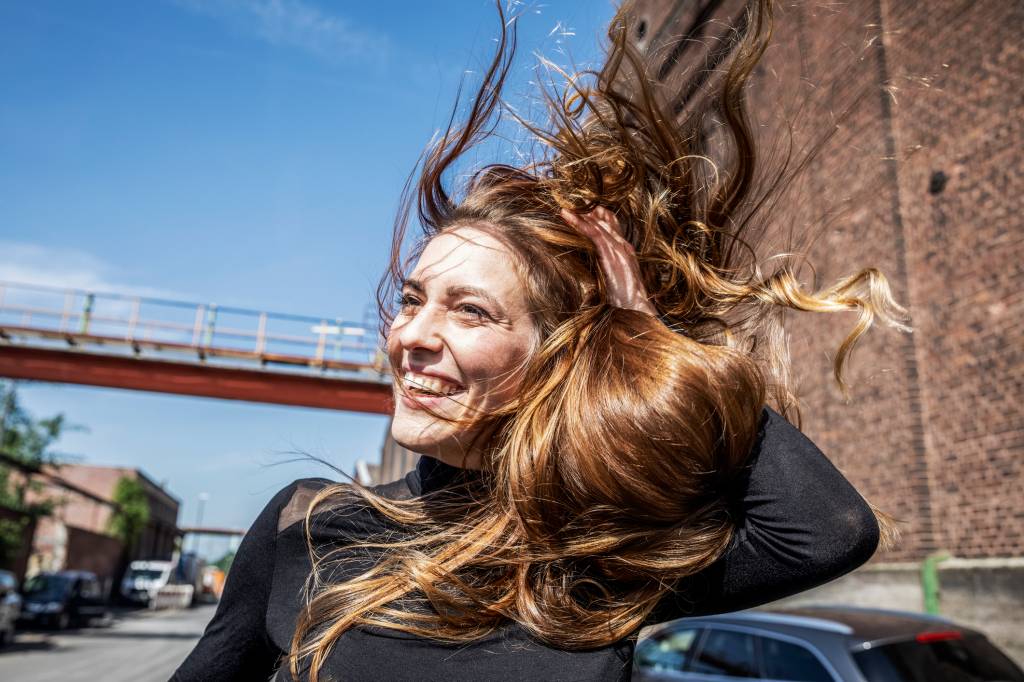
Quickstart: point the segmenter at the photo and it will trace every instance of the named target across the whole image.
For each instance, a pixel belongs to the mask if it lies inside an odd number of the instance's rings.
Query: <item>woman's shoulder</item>
[[[769,406],[765,406],[762,411],[761,421],[759,427],[756,450],[759,452],[766,449],[786,451],[796,447],[804,449],[810,448],[817,451],[817,445],[785,416]]]
[[[324,478],[306,478],[298,479],[281,489],[269,503],[265,512],[272,512],[276,517],[278,534],[294,526],[300,525],[305,519],[311,506],[321,492],[330,487],[341,487],[343,483]],[[410,499],[413,495],[409,480],[411,473],[391,482],[371,486],[367,487],[372,493],[391,500]]]

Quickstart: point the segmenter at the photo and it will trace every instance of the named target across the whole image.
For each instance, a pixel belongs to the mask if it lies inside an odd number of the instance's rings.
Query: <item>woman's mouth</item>
[[[465,393],[466,388],[460,384],[455,383],[433,376],[407,371],[401,376],[402,386],[406,397],[413,397],[418,402],[431,402],[435,399],[439,401]]]

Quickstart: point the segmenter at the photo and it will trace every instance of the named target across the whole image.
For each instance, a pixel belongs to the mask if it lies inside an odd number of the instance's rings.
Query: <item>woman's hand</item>
[[[617,307],[639,311],[656,316],[656,311],[647,298],[634,248],[623,238],[618,218],[606,207],[598,207],[589,213],[580,215],[563,208],[561,215],[567,223],[592,240],[597,250],[608,291],[609,303]]]

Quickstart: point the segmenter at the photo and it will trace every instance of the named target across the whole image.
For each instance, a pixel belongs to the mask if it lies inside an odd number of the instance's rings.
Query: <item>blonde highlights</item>
[[[515,35],[503,21],[496,53],[461,127],[452,124],[426,154],[397,217],[390,270],[379,289],[386,332],[390,295],[403,279],[405,227],[415,206],[426,239],[463,226],[483,230],[505,243],[524,269],[524,291],[538,335],[537,347],[524,366],[517,398],[489,414],[473,414],[466,422],[482,434],[486,473],[420,498],[394,501],[356,485],[335,485],[317,494],[305,521],[314,571],[288,659],[294,677],[306,671],[313,682],[337,639],[354,627],[381,627],[452,643],[474,641],[513,621],[538,640],[566,649],[603,647],[636,633],[679,579],[703,571],[721,557],[736,531],[730,505],[758,437],[765,402],[792,414],[797,402],[789,383],[783,312],[854,312],[859,317],[834,357],[835,378],[843,387],[843,369],[857,341],[877,320],[899,328],[903,314],[881,272],[864,269],[818,291],[806,291],[787,258],[758,258],[757,238],[770,222],[771,201],[793,169],[782,169],[765,187],[757,183],[755,147],[744,108],[744,88],[771,35],[771,5],[752,2],[724,73],[703,103],[688,107],[681,121],[670,115],[629,43],[622,11],[611,24],[606,65],[600,72],[567,76],[564,91],[545,91],[552,123],[548,129],[521,122],[547,149],[526,166],[487,165],[454,191],[443,179],[467,150],[485,138],[500,107],[500,95],[515,49]],[[594,244],[558,217],[562,208],[584,213],[598,205],[614,211],[636,253],[644,285],[659,318],[609,306]],[[313,531],[318,514],[373,514],[390,530],[327,552],[317,545]]]

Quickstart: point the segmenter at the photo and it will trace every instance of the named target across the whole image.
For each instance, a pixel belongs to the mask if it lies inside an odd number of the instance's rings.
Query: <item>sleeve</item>
[[[279,515],[296,490],[297,481],[277,493],[262,511],[245,535],[233,560],[216,613],[193,650],[171,678],[171,682],[208,682],[268,679],[273,673],[281,653],[269,639],[266,629],[266,617],[273,579]]]
[[[680,617],[742,610],[776,600],[836,579],[867,561],[878,547],[880,531],[872,509],[843,476],[808,438],[772,409],[766,407],[761,437],[737,500],[738,530],[724,556],[709,568],[680,582],[675,592],[663,601],[652,615],[653,623]]]

